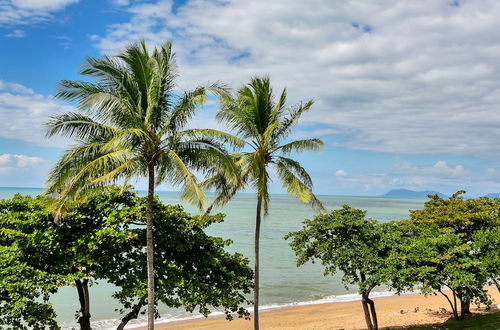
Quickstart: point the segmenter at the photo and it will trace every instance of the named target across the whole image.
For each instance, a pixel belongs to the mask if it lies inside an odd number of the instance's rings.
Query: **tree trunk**
[[[123,319],[122,317],[121,323],[118,325],[117,330],[123,330],[126,325],[130,320],[135,319],[137,318],[141,309],[144,305],[146,302],[146,297],[142,297],[137,304],[133,306],[132,311],[127,314]]]
[[[493,277],[493,281],[499,293],[500,293],[500,285],[496,279],[494,278]]]
[[[362,304],[364,312],[365,320],[367,327],[368,330],[372,330],[374,329],[373,326],[371,319],[370,313],[368,305],[368,298],[366,293],[362,293]]]
[[[452,302],[449,298],[445,293],[444,294],[440,288],[438,291],[439,292],[446,298],[449,303],[453,313],[454,317],[454,318],[458,320],[459,318],[456,308]]]
[[[370,290],[362,292],[362,304],[364,312],[365,317],[365,321],[367,325],[368,330],[373,330],[374,328],[368,305],[371,301],[373,303],[369,298],[369,293],[371,289]],[[360,270],[360,278],[362,283],[366,282],[366,277],[364,273]],[[372,314],[374,314],[375,313],[374,306],[373,306],[372,310]],[[376,318],[376,313],[375,316]]]
[[[470,309],[470,301],[466,299],[464,299],[460,297],[459,300],[460,298],[461,311],[460,318],[463,319],[466,315],[470,315],[471,314]]]
[[[367,294],[367,303],[369,304],[370,308],[373,325],[373,329],[376,330],[378,330],[378,321],[376,312],[375,307],[374,301],[369,298]]]
[[[257,198],[256,223],[255,232],[255,254],[254,285],[254,330],[259,330],[259,310],[258,312],[259,304],[259,249],[260,237],[261,215],[261,196],[258,195]]]
[[[88,288],[88,279],[84,279],[82,280],[75,280],[75,282],[78,294],[80,305],[80,311],[78,319],[78,323],[80,324],[80,330],[91,330],[90,319],[91,318],[90,309],[89,295]]]
[[[155,311],[154,272],[154,266],[153,262],[154,250],[153,231],[154,227],[154,212],[153,208],[154,202],[154,191],[155,187],[154,180],[155,178],[154,167],[150,165],[148,171],[148,180],[147,213],[147,284],[147,288],[148,296],[147,301],[148,307],[147,311],[148,319],[148,330],[154,330]]]

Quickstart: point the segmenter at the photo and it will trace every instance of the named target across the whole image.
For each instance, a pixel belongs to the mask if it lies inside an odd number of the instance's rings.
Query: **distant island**
[[[448,196],[439,192],[426,190],[427,191],[416,191],[405,189],[395,189],[391,190],[385,194],[378,196],[381,197],[404,198],[423,198],[421,199],[427,198],[428,195],[437,194],[439,197],[444,198],[448,198]]]

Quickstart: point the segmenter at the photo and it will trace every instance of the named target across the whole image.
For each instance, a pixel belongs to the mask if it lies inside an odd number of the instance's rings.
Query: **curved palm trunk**
[[[256,222],[255,233],[255,262],[254,293],[254,330],[259,330],[259,310],[258,312],[259,304],[259,249],[260,237],[261,215],[261,196],[257,196],[258,200],[257,201]]]
[[[147,301],[148,307],[147,311],[148,319],[148,330],[154,330],[155,308],[154,276],[153,254],[154,244],[153,238],[154,216],[153,203],[154,205],[154,183],[155,175],[153,166],[150,166],[148,176],[148,186],[147,209],[147,272],[147,290],[148,296]]]

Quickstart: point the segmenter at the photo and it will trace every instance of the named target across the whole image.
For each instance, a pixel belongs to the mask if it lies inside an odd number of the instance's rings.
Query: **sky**
[[[71,141],[60,138],[45,139],[43,125],[51,115],[75,110],[75,106],[54,98],[61,79],[80,79],[79,70],[87,56],[117,55],[128,43],[144,38],[151,47],[172,39],[179,66],[178,91],[220,80],[233,88],[239,88],[254,76],[269,75],[276,94],[287,86],[289,106],[312,99],[316,102],[295,131],[293,138],[322,138],[326,146],[321,152],[300,154],[296,157],[310,173],[317,193],[333,195],[378,195],[392,189],[434,190],[449,194],[462,189],[475,196],[500,191],[500,6],[497,0],[422,0],[418,1],[376,0],[257,0],[249,1],[227,0],[148,1],[130,0],[0,0],[0,186],[43,187],[47,172]],[[209,102],[197,115],[191,126],[225,129],[214,118],[217,108],[216,102]],[[283,192],[278,181],[273,180],[272,192]],[[159,189],[170,190],[177,188],[164,184]],[[138,181],[137,188],[145,188],[144,181]]]

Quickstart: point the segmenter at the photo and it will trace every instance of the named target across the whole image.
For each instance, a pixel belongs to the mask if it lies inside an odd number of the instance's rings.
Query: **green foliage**
[[[286,106],[286,89],[284,89],[276,101],[269,77],[257,77],[251,79],[250,83],[240,88],[234,96],[228,95],[224,98],[223,107],[216,117],[245,140],[241,141],[251,150],[236,154],[232,157],[240,170],[240,175],[237,181],[231,181],[223,171],[215,169],[215,175],[204,183],[204,188],[212,188],[218,192],[213,204],[217,206],[222,206],[230,200],[236,192],[249,186],[254,186],[265,214],[268,212],[269,196],[269,167],[274,166],[284,188],[301,201],[319,209],[323,211],[323,206],[312,191],[313,183],[307,171],[294,159],[287,157],[292,153],[320,150],[323,145],[323,141],[316,139],[308,139],[292,141],[286,141],[303,113],[308,112],[313,104],[312,100],[294,107]]]
[[[55,293],[60,283],[58,278],[36,269],[23,261],[24,257],[20,249],[14,246],[0,246],[0,326],[11,326],[11,329],[43,329],[48,326],[53,329],[57,328],[57,324],[55,320],[56,315],[49,301],[50,294]]]
[[[499,229],[500,221],[500,200],[484,198],[472,199],[464,199],[460,196],[463,192],[459,191],[449,199],[443,199],[434,194],[425,204],[423,210],[410,211],[411,219],[400,223],[400,229],[401,235],[399,241],[395,242],[389,262],[394,266],[392,285],[400,290],[404,288],[411,288],[416,285],[426,294],[438,292],[444,295],[442,289],[447,287],[451,290],[453,297],[448,298],[456,319],[468,313],[470,303],[480,303],[487,304],[491,303],[484,287],[490,281],[496,281],[500,273],[500,233]],[[455,298],[460,302],[460,306],[456,303]]]
[[[232,318],[230,313],[237,312],[241,315],[246,315],[246,311],[239,306],[247,302],[244,295],[249,293],[252,285],[252,271],[247,265],[249,261],[240,254],[231,254],[225,251],[224,247],[229,245],[232,241],[206,235],[203,229],[211,223],[223,221],[223,215],[206,216],[202,219],[188,215],[180,206],[164,205],[156,200],[155,207],[155,231],[156,235],[155,246],[156,250],[154,262],[155,266],[155,283],[156,299],[169,306],[176,307],[183,305],[190,312],[196,309],[205,316],[209,313],[211,307],[223,308],[226,312],[228,319]],[[147,281],[144,263],[145,254],[144,249],[145,231],[141,231],[141,235],[134,240],[133,247],[126,255],[113,259],[111,267],[116,270],[107,276],[108,281],[122,288],[114,296],[122,302],[124,306],[131,306],[147,295],[144,285]],[[137,214],[144,215],[145,203],[138,205]],[[139,222],[145,222],[144,218],[138,218]]]
[[[391,226],[382,226],[372,219],[366,219],[366,211],[353,208],[344,204],[341,209],[331,211],[329,214],[323,214],[316,216],[313,220],[305,219],[301,230],[287,234],[284,239],[291,239],[290,245],[297,255],[297,266],[302,266],[305,262],[320,260],[325,269],[324,275],[334,274],[341,270],[343,275],[342,281],[348,290],[348,285],[356,285],[362,297],[362,304],[368,329],[378,329],[378,323],[374,301],[368,297],[373,288],[386,282],[390,272],[385,262],[391,250],[391,243],[394,232]]]
[[[315,262],[319,260],[325,268],[324,275],[330,275],[341,271],[343,275],[342,280],[345,285],[357,285],[360,292],[368,292],[374,287],[383,283],[385,279],[385,274],[383,270],[385,266],[385,259],[388,254],[388,247],[383,244],[387,241],[381,239],[387,232],[378,229],[378,223],[372,219],[365,219],[366,211],[356,209],[345,204],[341,209],[334,210],[327,214],[318,215],[313,220],[305,219],[301,230],[287,234],[284,239],[291,239],[290,245],[297,255],[297,267],[309,261]]]
[[[62,254],[52,249],[54,244],[51,226],[51,215],[47,207],[47,199],[40,197],[34,198],[17,195],[11,200],[0,200],[0,325],[13,327],[10,329],[26,329],[30,328],[41,329],[46,327],[57,328],[55,320],[55,313],[49,301],[50,294],[55,293],[59,286],[69,283],[71,279],[51,273],[51,265],[46,264],[44,260],[55,261]]]
[[[208,91],[220,95],[227,95],[227,88],[219,83],[183,92],[174,90],[178,73],[172,45],[169,41],[150,52],[143,41],[129,46],[116,57],[87,58],[81,73],[91,81],[62,81],[57,96],[62,99],[77,103],[79,112],[69,112],[52,117],[47,123],[47,136],[61,135],[75,140],[76,144],[65,152],[49,174],[47,192],[57,194],[60,209],[75,200],[79,201],[90,191],[101,188],[110,183],[121,181],[126,183],[132,178],[150,177],[152,170],[156,184],[168,181],[176,185],[181,185],[185,199],[202,207],[205,202],[205,197],[192,171],[205,172],[216,166],[220,169],[224,168],[228,176],[236,177],[236,168],[227,155],[227,144],[238,145],[239,140],[224,132],[209,130],[186,129],[187,124],[206,99]]]
[[[479,198],[463,200],[461,190],[448,199],[443,199],[434,194],[425,204],[423,209],[411,211],[409,220],[381,223],[365,218],[366,212],[344,205],[341,209],[332,211],[330,214],[317,216],[312,220],[305,220],[303,229],[285,236],[296,253],[298,266],[310,261],[320,260],[325,269],[325,275],[342,271],[344,284],[358,285],[359,291],[362,295],[368,293],[374,286],[384,284],[400,292],[417,288],[424,294],[442,294],[448,301],[456,319],[460,319],[469,312],[469,307],[472,303],[489,305],[491,301],[484,287],[492,283],[498,286],[500,271],[500,199]],[[451,289],[451,295],[445,294],[444,289]]]
[[[49,207],[50,199],[39,197],[35,198],[16,195],[13,199],[0,201],[0,303],[0,323],[20,328],[26,326],[42,328],[46,326],[56,328],[55,313],[49,301],[50,294],[55,293],[59,287],[70,285],[80,280],[89,280],[92,284],[101,279],[118,287],[113,295],[123,306],[120,311],[125,323],[138,316],[146,301],[147,293],[146,286],[147,278],[146,263],[146,200],[129,191],[122,191],[117,187],[110,187],[66,213],[60,223],[55,222]],[[215,222],[223,221],[223,215],[208,216],[201,219],[188,214],[179,206],[164,205],[157,199],[154,206],[156,214],[155,228],[157,232],[155,261],[156,285],[156,303],[161,302],[169,306],[184,306],[189,311],[197,310],[206,316],[214,306],[227,312],[228,319],[232,318],[231,313],[248,314],[241,306],[248,303],[245,297],[250,291],[252,283],[252,272],[248,265],[249,261],[240,254],[231,254],[223,250],[231,241],[206,235],[203,229]]]

